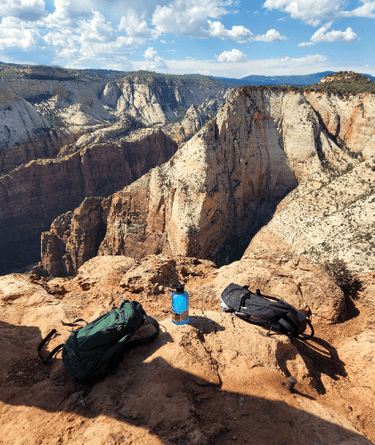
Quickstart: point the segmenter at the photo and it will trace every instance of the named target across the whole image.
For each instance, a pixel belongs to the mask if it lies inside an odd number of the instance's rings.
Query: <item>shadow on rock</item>
[[[325,413],[324,408],[308,398],[303,399],[303,410],[292,406],[295,396],[302,393],[291,394],[282,387],[282,374],[263,368],[249,369],[249,374],[236,375],[236,366],[223,370],[222,387],[176,366],[170,364],[169,360],[179,350],[172,347],[179,341],[179,333],[173,338],[162,326],[160,335],[154,343],[141,346],[129,352],[119,365],[117,371],[90,389],[74,384],[65,371],[60,358],[55,360],[49,373],[36,382],[30,380],[27,385],[13,379],[1,382],[0,393],[1,406],[0,425],[3,440],[13,444],[18,434],[25,432],[28,443],[64,443],[92,445],[115,445],[135,443],[162,444],[226,445],[232,443],[268,445],[288,444],[293,445],[322,443],[321,437],[327,445],[337,443],[343,444],[370,445],[370,441],[358,433],[345,418]],[[308,346],[298,345],[304,355],[321,361],[321,367],[326,368],[335,351],[326,343],[318,339]],[[205,317],[192,317],[191,323],[199,328],[201,335],[223,329],[220,325]],[[35,327],[30,332],[34,343],[42,338],[35,338]],[[0,328],[6,328],[10,335],[11,325],[1,323]],[[331,375],[339,373],[342,369],[331,367]],[[194,346],[189,344],[190,357],[194,357]],[[30,357],[37,352],[33,349],[28,352]],[[37,371],[30,368],[28,372],[32,374]],[[2,329],[0,340],[4,338]],[[17,369],[13,367],[13,373],[17,373]],[[199,366],[196,362],[197,375]]]
[[[189,319],[189,325],[193,326],[198,329],[198,330],[204,334],[208,334],[213,332],[224,331],[225,327],[222,326],[218,323],[206,317],[200,316],[190,316]]]
[[[327,342],[317,337],[314,337],[307,341],[294,340],[293,342],[305,363],[313,380],[313,384],[316,390],[321,394],[327,393],[321,378],[322,374],[329,376],[332,380],[338,380],[339,376],[345,377],[347,375],[344,364],[339,358],[336,349]]]

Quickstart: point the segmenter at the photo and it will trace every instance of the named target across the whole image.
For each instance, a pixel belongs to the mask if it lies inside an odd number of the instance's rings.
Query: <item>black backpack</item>
[[[287,335],[290,338],[298,338],[304,340],[311,339],[314,335],[314,331],[311,322],[303,313],[284,301],[273,297],[262,295],[257,288],[255,295],[246,288],[232,283],[221,293],[221,307],[224,312],[233,312],[238,316],[251,323],[259,325],[273,331]],[[308,325],[312,333],[308,334],[303,334]]]
[[[58,346],[45,358],[39,353],[44,364],[52,363],[52,357],[62,348],[63,363],[71,378],[77,383],[91,385],[103,379],[109,372],[114,371],[122,359],[125,352],[141,344],[148,343],[156,339],[159,333],[159,325],[157,321],[147,315],[138,301],[123,300],[118,308],[112,310],[100,316],[85,326],[73,331],[65,343]],[[155,331],[152,335],[128,341],[142,325],[146,321],[155,327]],[[57,331],[53,329],[38,347],[38,352]],[[80,319],[73,322],[85,321]]]

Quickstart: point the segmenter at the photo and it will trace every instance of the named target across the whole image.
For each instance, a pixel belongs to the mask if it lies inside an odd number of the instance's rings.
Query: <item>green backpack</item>
[[[138,301],[123,300],[118,308],[104,314],[80,329],[73,331],[65,343],[58,346],[45,358],[39,353],[44,364],[52,363],[52,357],[62,348],[63,363],[71,378],[77,383],[91,385],[101,380],[118,366],[125,353],[139,345],[151,342],[156,339],[159,333],[159,325],[157,321],[147,315]],[[153,325],[156,331],[150,336],[128,341],[133,334],[143,325],[144,320]],[[57,330],[52,330],[38,347],[39,351]],[[74,323],[84,320],[80,319]]]

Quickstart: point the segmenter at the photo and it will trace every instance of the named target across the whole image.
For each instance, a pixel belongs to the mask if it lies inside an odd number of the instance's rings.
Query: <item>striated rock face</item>
[[[125,78],[117,83],[93,82],[80,82],[69,80],[36,80],[26,79],[2,82],[0,88],[0,112],[2,116],[0,127],[0,175],[8,173],[20,164],[41,158],[55,158],[62,147],[73,143],[82,135],[98,129],[103,129],[115,120],[121,119],[127,116],[133,119],[141,125],[165,124],[173,118],[182,117],[190,106],[198,108],[198,121],[205,120],[211,111],[224,103],[228,96],[230,90],[212,82],[208,87],[188,79],[177,81],[166,78],[147,78],[134,76]],[[185,140],[193,134],[184,134],[181,140]]]
[[[51,222],[58,215],[74,209],[86,196],[106,196],[132,182],[153,167],[168,160],[177,149],[177,145],[161,131],[150,131],[141,140],[129,142],[125,140],[109,143],[91,144],[86,148],[57,160],[43,160],[33,161],[14,170],[0,179],[0,269],[2,273],[37,261],[40,254],[40,233],[48,228]]]
[[[279,206],[278,217],[293,240],[292,244],[277,228],[276,233],[289,245],[300,244],[299,254],[313,247],[303,241],[304,237],[315,237],[310,225],[320,226],[319,212],[323,211],[324,202],[320,203],[307,226],[303,224],[299,227],[299,210],[294,211],[288,204],[306,206],[315,195],[307,195],[327,186],[327,200],[332,190],[327,185],[337,177],[337,193],[342,197],[338,204],[331,194],[336,219],[336,210],[352,202],[349,194],[350,182],[346,174],[355,166],[369,173],[358,179],[362,185],[356,189],[370,204],[372,192],[372,166],[370,157],[374,147],[364,139],[350,139],[346,132],[341,140],[324,119],[323,107],[333,107],[329,97],[291,92],[272,91],[255,88],[240,88],[212,121],[207,123],[196,135],[180,148],[170,162],[155,169],[135,183],[110,198],[111,202],[103,200],[105,218],[106,232],[97,254],[126,255],[138,259],[150,253],[162,252],[210,259],[222,264],[239,258],[256,232],[271,219],[277,203],[300,183],[294,194]],[[64,242],[78,251],[83,248],[81,238],[76,240],[73,232],[64,234]],[[374,132],[373,102],[368,96],[369,133]],[[370,209],[361,229],[366,237],[373,224]],[[342,98],[343,115],[347,116],[348,110],[356,109],[356,102]],[[370,267],[371,258],[366,249],[362,263]],[[341,223],[341,239],[344,246],[345,225]],[[349,148],[343,141],[346,137],[355,145]],[[46,272],[50,270],[48,264],[42,259]],[[305,194],[301,201],[294,198],[299,194]],[[43,246],[47,243],[47,235],[43,235]],[[316,100],[316,111],[312,104]],[[360,163],[367,158],[365,165]]]
[[[363,93],[355,95],[338,95],[323,93],[306,93],[306,97],[329,134],[330,138],[334,140],[342,149],[350,152],[353,157],[361,155],[366,159],[375,155],[375,98],[373,94],[367,93]]]
[[[65,118],[71,123],[75,123],[73,117],[69,116],[69,112],[79,105],[81,112],[97,120],[97,123],[103,120],[107,121],[117,117],[127,114],[146,125],[154,125],[158,123],[165,123],[175,117],[179,116],[191,106],[200,107],[202,111],[212,109],[225,101],[228,94],[228,89],[212,82],[208,85],[199,84],[191,78],[175,80],[165,77],[148,77],[128,76],[117,82],[112,83],[98,82],[48,81],[30,80],[2,82],[9,89],[31,103],[43,114],[48,114],[53,111]]]
[[[277,201],[297,185],[296,177],[287,164],[287,158],[279,143],[281,136],[259,92],[258,97],[260,110],[256,111],[248,97],[239,95],[195,136],[180,149],[170,162],[153,170],[148,174],[111,198],[111,204],[106,221],[106,235],[99,249],[99,254],[122,254],[139,258],[149,253],[165,252],[214,259],[229,236],[240,236],[259,215],[266,202]],[[69,246],[75,245],[75,250],[81,250],[81,240],[74,240],[74,230],[70,236]]]
[[[227,99],[230,90],[210,81],[208,86],[189,79],[177,81],[163,77],[159,79],[132,76],[116,83],[26,79],[2,82],[0,93],[0,105],[3,116],[0,125],[0,227],[3,231],[0,243],[0,274],[25,266],[37,257],[37,234],[48,228],[52,220],[61,213],[75,208],[87,196],[106,196],[134,181],[151,168],[166,161],[176,151],[177,145],[189,139],[213,110],[218,107]],[[171,118],[177,118],[179,122],[165,125]],[[162,126],[166,127],[165,133],[157,132]],[[156,128],[146,128],[157,124]]]
[[[68,129],[55,130],[51,130],[48,122],[42,115],[37,112],[33,106],[16,94],[7,86],[0,85],[0,176],[4,175],[23,163],[26,163],[33,159],[42,158],[51,158],[56,156],[61,146],[74,142],[80,135],[80,131],[72,131]]]
[[[369,272],[375,270],[375,241],[374,237],[375,221],[375,157],[360,163],[355,167],[351,166],[347,171],[329,170],[318,188],[308,182],[301,184],[283,200],[269,224],[258,233],[246,251],[251,252],[253,248],[253,243],[266,241],[276,236],[285,242],[294,254],[301,255],[319,263],[335,258],[344,260],[350,270],[357,272]]]

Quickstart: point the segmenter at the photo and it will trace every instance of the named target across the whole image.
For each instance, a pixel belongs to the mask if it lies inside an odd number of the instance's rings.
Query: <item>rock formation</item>
[[[19,442],[20,438],[28,443],[68,441],[73,444],[109,444],[133,443],[168,444],[185,441],[194,444],[256,443],[262,445],[284,442],[300,445],[301,441],[311,443],[370,445],[375,438],[373,424],[375,412],[374,397],[371,386],[375,373],[371,332],[367,332],[370,324],[375,322],[373,309],[365,304],[374,304],[373,296],[367,301],[362,298],[356,303],[361,315],[343,323],[327,326],[329,302],[333,311],[342,294],[330,277],[307,262],[299,264],[280,253],[279,279],[263,258],[253,276],[250,269],[235,264],[218,269],[212,262],[187,257],[149,256],[138,261],[122,256],[95,257],[83,265],[74,279],[57,278],[50,281],[34,275],[28,277],[16,274],[0,277],[0,352],[3,358],[0,374],[0,417],[1,439],[5,444]],[[50,351],[68,337],[72,328],[69,324],[78,318],[91,320],[118,305],[125,291],[128,299],[140,301],[147,313],[159,320],[161,327],[159,338],[152,344],[139,347],[127,354],[115,373],[91,388],[75,385],[65,371],[59,353],[50,366],[43,366],[36,352],[39,341],[54,327],[58,332],[42,352]],[[220,312],[220,294],[230,280],[254,286],[264,277],[263,287],[273,295],[280,293],[287,297],[290,288],[291,302],[311,305],[316,337],[308,342],[292,341],[282,335],[267,336],[265,330],[247,323],[233,315]],[[174,279],[184,282],[190,295],[190,324],[176,327],[171,321],[169,285]],[[314,304],[314,294],[307,291],[313,273],[320,278],[316,298],[321,291],[326,296]],[[311,295],[309,302],[292,295],[299,281],[303,296]],[[284,386],[291,375],[298,379],[293,393]]]
[[[178,145],[190,138],[210,115],[226,101],[231,90],[223,87],[218,82],[179,78],[127,76],[117,82],[93,82],[75,81],[64,73],[50,73],[42,78],[51,80],[28,79],[29,75],[38,78],[38,72],[31,68],[23,72],[25,78],[0,82],[0,99],[3,117],[0,127],[0,199],[1,205],[0,226],[2,233],[0,244],[0,274],[15,270],[38,259],[38,232],[46,230],[54,219],[63,212],[72,211],[85,197],[95,195],[106,196],[132,182],[153,167],[168,160]]]
[[[281,202],[269,230],[278,224],[276,231],[284,242],[291,243],[287,233],[293,238],[292,245],[298,245],[297,254],[307,254],[320,243],[319,251],[330,251],[329,243],[334,243],[337,257],[354,255],[355,245],[345,243],[346,227],[343,219],[348,212],[356,213],[364,204],[368,210],[364,219],[356,222],[360,236],[370,237],[374,221],[371,202],[374,190],[372,179],[372,158],[375,148],[372,142],[374,135],[373,96],[347,98],[331,97],[321,94],[275,91],[258,88],[240,88],[214,119],[208,122],[195,136],[182,146],[169,162],[152,170],[144,177],[102,202],[103,211],[101,219],[107,228],[97,254],[127,255],[138,259],[148,254],[161,252],[210,259],[222,264],[239,259],[260,227],[269,221],[277,203],[292,190],[297,189]],[[50,262],[65,262],[67,257],[73,258],[65,273],[75,271],[82,264],[76,252],[87,251],[84,237],[76,237],[75,233],[86,233],[79,224],[80,208],[76,208],[71,228],[59,235],[53,226],[50,233],[42,234],[42,252],[42,267],[37,270],[52,273]],[[323,212],[327,218],[329,211],[338,222],[330,241],[323,236],[307,243],[304,237],[315,237],[311,224],[318,228],[322,224]],[[358,266],[367,271],[372,269],[372,243],[366,245]],[[59,237],[65,248],[55,251],[48,243],[51,235]],[[357,132],[348,128],[350,119],[360,126],[367,122],[367,132]],[[318,206],[314,202],[319,194],[325,196]],[[330,198],[333,206],[331,211],[324,207]],[[364,109],[363,117],[357,113],[359,103]],[[333,230],[329,218],[326,229]],[[334,199],[332,192],[337,193],[341,200]],[[284,229],[280,228],[277,221],[282,221]],[[348,207],[355,203],[356,210]],[[299,205],[307,209],[301,211]]]
[[[373,237],[375,222],[375,185],[374,180],[375,158],[373,157],[366,161],[362,162],[355,167],[351,166],[345,167],[344,172],[337,170],[328,171],[324,182],[317,188],[308,183],[301,184],[283,200],[271,221],[256,236],[256,240],[277,238],[288,244],[294,253],[311,259],[318,263],[337,258],[345,261],[350,270],[357,272],[369,272],[375,269],[374,253],[375,249],[375,241]],[[253,247],[251,243],[246,252],[251,253]],[[259,242],[254,239],[252,242]]]
[[[354,159],[362,156],[367,159],[375,155],[375,105],[374,94],[367,93],[353,94],[340,94],[318,93],[312,92],[306,94],[306,98],[315,112],[320,121],[325,128],[330,138],[340,147],[342,151],[346,152]],[[327,157],[333,157],[327,153]]]
[[[35,160],[14,170],[0,179],[0,270],[4,273],[37,261],[40,254],[40,233],[48,228],[51,222],[58,215],[74,209],[85,197],[96,196],[106,196],[130,183],[147,172],[151,168],[169,159],[177,149],[177,145],[161,131],[148,130],[139,141],[127,141],[125,137],[120,141],[110,140],[106,143],[94,143],[81,150],[57,159]]]
[[[352,71],[345,71],[343,72],[338,72],[330,74],[326,76],[319,81],[319,84],[322,84],[336,82],[352,82],[364,80],[365,82],[370,83],[371,79],[368,77],[364,75],[356,73]]]
[[[16,80],[12,91],[4,90],[14,108],[4,110],[4,118],[24,116],[24,125],[10,127],[3,159],[10,168],[12,156],[18,151],[23,164],[0,178],[0,248],[3,270],[33,261],[38,241],[37,233],[53,225],[42,234],[42,261],[30,276],[15,274],[0,276],[0,431],[0,443],[36,443],[109,444],[136,443],[165,444],[292,443],[370,445],[374,439],[375,401],[371,384],[375,377],[373,325],[375,321],[374,218],[374,182],[375,160],[373,94],[347,95],[259,88],[240,88],[212,120],[204,122],[228,96],[216,86],[193,90],[198,85],[177,79],[131,78],[115,82],[78,83],[61,73],[63,80]],[[131,351],[113,374],[90,389],[75,385],[65,371],[59,354],[50,367],[41,365],[36,346],[51,329],[59,330],[45,349],[51,350],[67,338],[77,317],[91,321],[117,305],[125,295],[127,299],[140,301],[148,314],[158,319],[162,330],[156,342]],[[306,343],[273,334],[220,310],[220,294],[231,281],[283,299],[311,316],[316,336]],[[170,320],[170,285],[182,282],[190,295],[190,325],[176,326]],[[323,261],[342,257],[360,281],[354,300],[323,267]],[[293,393],[284,387],[291,374],[298,379]],[[30,129],[46,134],[46,143],[39,139]],[[44,74],[31,68],[24,76]],[[63,122],[71,125],[58,129],[50,127]]]
[[[52,158],[56,156],[62,146],[75,142],[81,134],[79,131],[72,131],[68,129],[54,130],[50,130],[50,125],[44,116],[38,113],[32,105],[11,90],[8,86],[0,85],[0,113],[1,117],[0,130],[0,177],[22,164],[38,158]]]

